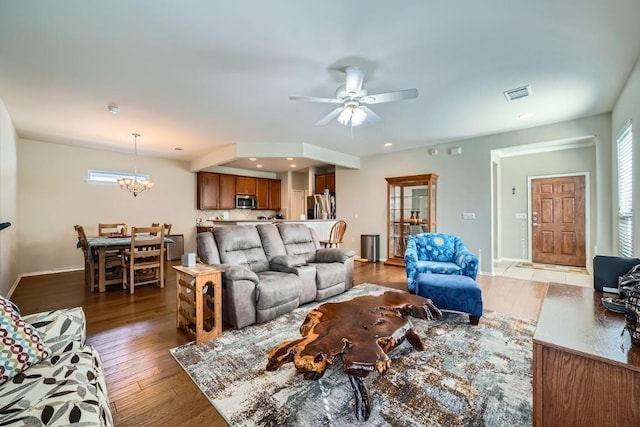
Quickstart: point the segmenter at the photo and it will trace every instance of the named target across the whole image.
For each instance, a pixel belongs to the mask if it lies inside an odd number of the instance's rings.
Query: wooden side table
[[[172,266],[176,270],[177,282],[177,327],[187,332],[199,344],[219,337],[222,332],[222,309],[221,286],[221,274],[223,270],[199,263],[192,267]]]

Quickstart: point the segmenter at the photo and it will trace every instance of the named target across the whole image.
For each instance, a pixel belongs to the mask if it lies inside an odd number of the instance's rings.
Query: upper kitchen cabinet
[[[219,206],[218,201],[219,195],[220,175],[214,173],[204,172],[197,172],[197,209],[201,210],[218,209]]]
[[[260,210],[264,210],[269,209],[270,201],[269,189],[270,185],[270,180],[265,178],[256,178],[256,208]]]
[[[256,195],[256,178],[252,177],[240,176],[236,176],[236,194],[245,195]]]
[[[269,209],[274,210],[281,210],[281,180],[275,179],[269,179]]]
[[[256,181],[256,208],[263,210],[281,210],[281,180],[277,179],[257,178]]]
[[[227,175],[221,174],[220,177],[219,204],[219,209],[235,209],[235,199],[237,182],[237,178],[241,178],[233,175]]]
[[[315,193],[318,194],[324,193],[324,189],[328,189],[331,193],[335,193],[335,173],[327,173],[323,174],[315,174]]]

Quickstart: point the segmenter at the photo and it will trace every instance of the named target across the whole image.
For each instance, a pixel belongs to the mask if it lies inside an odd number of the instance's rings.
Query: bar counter
[[[254,220],[251,219],[247,220],[209,220],[197,225],[197,232],[211,231],[213,227],[236,225],[255,225],[269,223],[297,223],[304,224],[315,230],[320,240],[326,240],[329,238],[330,230],[337,220],[335,219],[300,220],[284,219],[278,219]]]

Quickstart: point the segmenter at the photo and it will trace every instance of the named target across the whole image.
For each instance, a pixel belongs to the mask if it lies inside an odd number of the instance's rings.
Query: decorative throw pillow
[[[50,351],[42,342],[36,329],[22,319],[19,313],[14,308],[15,306],[8,300],[0,296],[0,384],[2,384],[24,370],[37,363],[45,359],[50,355]]]

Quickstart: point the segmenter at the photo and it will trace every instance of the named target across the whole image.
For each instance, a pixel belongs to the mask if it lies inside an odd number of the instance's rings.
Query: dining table
[[[88,253],[89,261],[96,262],[96,256],[97,254],[98,276],[98,288],[99,292],[105,292],[107,283],[106,278],[106,254],[108,250],[122,250],[130,248],[131,244],[131,236],[101,236],[99,237],[87,237],[87,240],[89,249]],[[164,240],[165,244],[175,242],[170,238],[166,236]],[[146,237],[138,235],[136,240],[140,240]],[[148,236],[149,239],[154,239],[156,236]],[[78,241],[78,248],[80,244]]]

